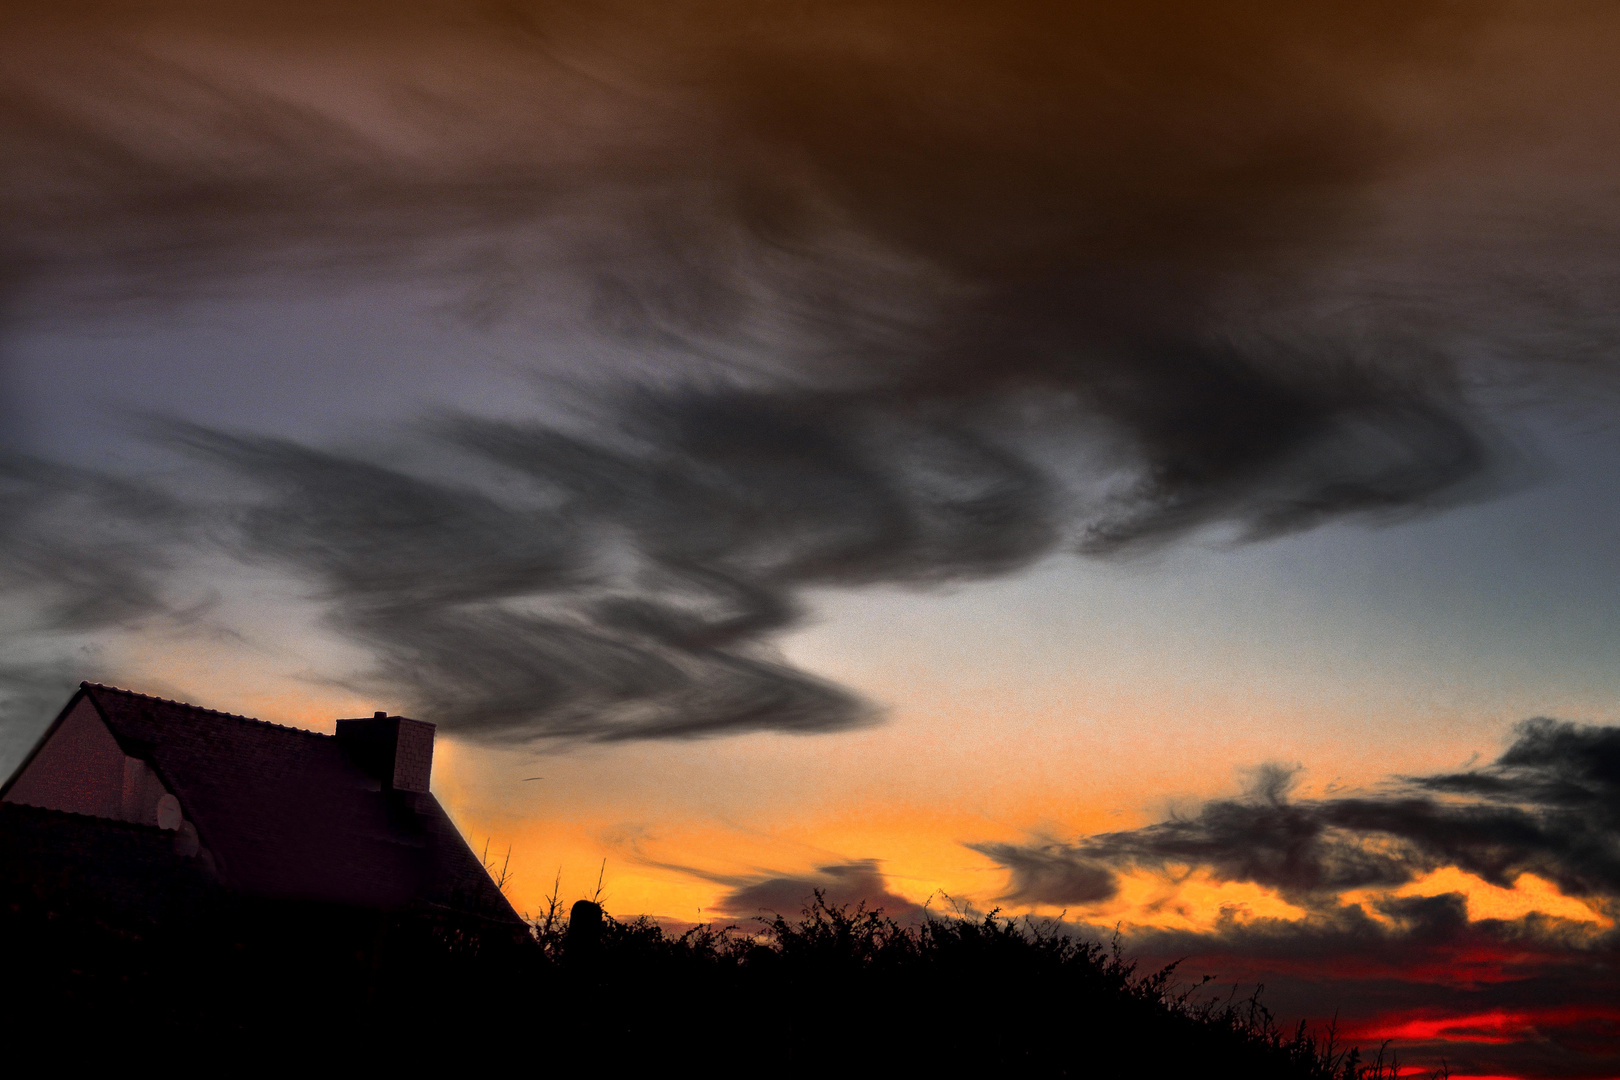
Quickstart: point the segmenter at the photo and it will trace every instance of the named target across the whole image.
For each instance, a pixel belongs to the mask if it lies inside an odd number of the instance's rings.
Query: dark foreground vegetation
[[[700,1060],[720,1045],[733,1045],[736,1056],[709,1058],[745,1068],[751,1063],[800,1077],[872,1072],[896,1075],[1269,1077],[1320,1080],[1395,1080],[1397,1064],[1380,1052],[1366,1061],[1359,1049],[1340,1046],[1329,1032],[1314,1037],[1304,1025],[1282,1030],[1258,996],[1214,993],[1210,983],[1179,983],[1174,967],[1143,973],[1117,949],[1075,938],[1054,922],[958,916],[902,925],[875,911],[829,905],[819,893],[799,918],[762,919],[746,933],[704,925],[674,938],[646,918],[625,924],[605,918],[594,950],[580,948],[588,939],[552,917],[538,921],[535,935],[552,965],[567,975],[579,963],[580,987],[620,1006],[593,1019],[592,1030],[609,1043],[645,1045],[654,1057],[686,1031],[688,1052]],[[687,1002],[650,1025],[646,1019],[684,997]]]
[[[359,1066],[454,1067],[459,1072],[522,1061],[525,1071],[586,1070],[592,1075],[683,1073],[788,1076],[1225,1076],[1361,1080],[1394,1077],[1392,1066],[1297,1029],[1281,1031],[1258,999],[1179,984],[1174,971],[1141,972],[1116,952],[1035,922],[961,917],[903,926],[876,912],[815,902],[801,916],[672,935],[646,919],[620,923],[583,902],[565,919],[557,906],[527,930],[469,919],[445,909],[373,914],[180,892],[160,909],[64,901],[64,891],[10,888],[0,910],[7,1049],[37,1048],[80,1061],[160,1054],[181,1069],[343,1061]]]

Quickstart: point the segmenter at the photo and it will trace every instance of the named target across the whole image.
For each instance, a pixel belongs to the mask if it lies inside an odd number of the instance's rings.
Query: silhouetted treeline
[[[367,913],[192,893],[168,908],[65,901],[61,889],[20,889],[12,882],[3,911],[0,956],[5,956],[8,1039],[69,1048],[76,1057],[117,1056],[132,1046],[174,1046],[213,1062],[310,1061],[313,1054],[360,1063],[416,1065],[524,1060],[538,1069],[585,1068],[603,1076],[681,1068],[716,1075],[777,1075],[1233,1076],[1347,1080],[1394,1074],[1301,1029],[1281,1030],[1256,996],[1214,995],[1210,986],[1183,987],[1173,969],[1143,973],[1119,953],[1036,921],[957,916],[904,925],[873,911],[832,906],[819,896],[801,916],[670,934],[647,918],[621,923],[584,901],[565,919],[555,903],[527,934],[445,910]]]

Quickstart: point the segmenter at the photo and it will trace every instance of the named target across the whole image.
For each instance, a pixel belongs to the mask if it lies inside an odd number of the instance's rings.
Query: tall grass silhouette
[[[1358,1048],[1341,1046],[1331,1025],[1318,1035],[1303,1023],[1284,1029],[1255,991],[1218,993],[1213,977],[1185,984],[1175,964],[1144,973],[1118,947],[1078,938],[1059,921],[960,913],[901,924],[875,908],[832,904],[818,891],[796,919],[776,914],[741,926],[700,925],[675,936],[645,916],[625,923],[602,915],[596,940],[572,931],[580,906],[565,921],[556,902],[535,922],[536,938],[549,968],[565,976],[568,1027],[644,1068],[675,1060],[721,1072],[767,1070],[796,1077],[878,1072],[893,1075],[1186,1076],[1219,1075],[1335,1080],[1395,1080],[1400,1066],[1382,1047],[1368,1061]]]
[[[610,1075],[697,1072],[712,1076],[1234,1076],[1288,1080],[1394,1080],[1398,1065],[1381,1050],[1370,1058],[1304,1026],[1283,1028],[1255,993],[1219,992],[1212,981],[1184,982],[1175,965],[1144,972],[1117,947],[1077,938],[1061,922],[961,912],[902,923],[873,908],[836,905],[817,892],[798,916],[771,915],[733,925],[704,924],[675,934],[645,916],[621,922],[587,899],[565,912],[555,894],[526,931],[437,908],[383,914],[194,892],[180,904],[111,905],[73,890],[8,888],[0,909],[0,954],[7,958],[3,1017],[11,1030],[83,1053],[158,1040],[229,1061],[323,1056],[419,1068],[514,1056],[534,1065]]]

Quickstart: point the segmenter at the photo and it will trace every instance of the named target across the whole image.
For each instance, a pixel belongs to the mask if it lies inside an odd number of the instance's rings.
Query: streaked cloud
[[[368,452],[215,431],[164,436],[191,469],[231,477],[235,497],[192,512],[215,523],[206,545],[297,578],[332,627],[375,655],[375,670],[328,675],[401,687],[411,707],[477,738],[615,741],[760,731],[827,732],[870,722],[877,710],[772,653],[812,587],[939,584],[1006,574],[1056,552],[1115,558],[1197,534],[1249,541],[1345,519],[1386,523],[1501,491],[1518,456],[1470,392],[1484,375],[1462,332],[1486,295],[1492,320],[1517,319],[1494,358],[1541,378],[1597,368],[1588,349],[1521,349],[1511,342],[1561,340],[1579,287],[1540,281],[1514,291],[1493,275],[1423,285],[1394,298],[1349,271],[1390,192],[1484,130],[1510,132],[1519,119],[1464,106],[1478,76],[1473,50],[1523,19],[1556,36],[1604,19],[1595,7],[1549,23],[1516,8],[1465,12],[1449,4],[1156,6],[895,3],[874,6],[584,3],[455,13],[434,3],[390,8],[385,35],[370,4],[208,13],[162,4],[99,21],[91,34],[53,7],[20,11],[0,93],[7,131],[5,282],[19,312],[80,318],[218,292],[342,287],[396,277],[433,281],[474,322],[528,305],[568,311],[571,330],[638,354],[641,367],[551,382],[529,423],[462,415],[378,436]],[[51,524],[64,543],[0,538],[34,582],[54,573],[37,626],[73,626],[75,588],[108,596],[95,618],[117,621],[179,605],[194,537],[154,528],[108,476],[73,481],[101,501]],[[1511,243],[1546,246],[1533,215],[1517,214]],[[1416,86],[1445,105],[1419,118],[1404,102]],[[131,539],[85,546],[92,520]],[[1606,266],[1599,242],[1565,276]],[[1535,83],[1535,58],[1515,57],[1515,73]]]
[[[1321,906],[1354,889],[1394,889],[1441,867],[1454,867],[1509,889],[1521,874],[1535,874],[1575,897],[1620,899],[1620,729],[1538,719],[1521,723],[1509,748],[1491,765],[1470,771],[1395,779],[1382,791],[1354,796],[1291,800],[1292,770],[1274,766],[1262,768],[1245,797],[1209,801],[1196,813],[1129,831],[1099,834],[1071,842],[1040,840],[1025,844],[977,843],[969,845],[1005,866],[1011,878],[1007,898],[1033,904],[1078,905],[1107,900],[1115,894],[1114,877],[1124,869],[1201,868],[1219,880],[1250,882],[1273,888],[1293,902]]]

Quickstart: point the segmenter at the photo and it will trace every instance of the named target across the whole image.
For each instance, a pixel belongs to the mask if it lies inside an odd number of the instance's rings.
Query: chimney
[[[336,722],[336,738],[354,762],[380,782],[385,789],[426,794],[429,790],[435,724],[378,712],[372,718],[340,719]]]

